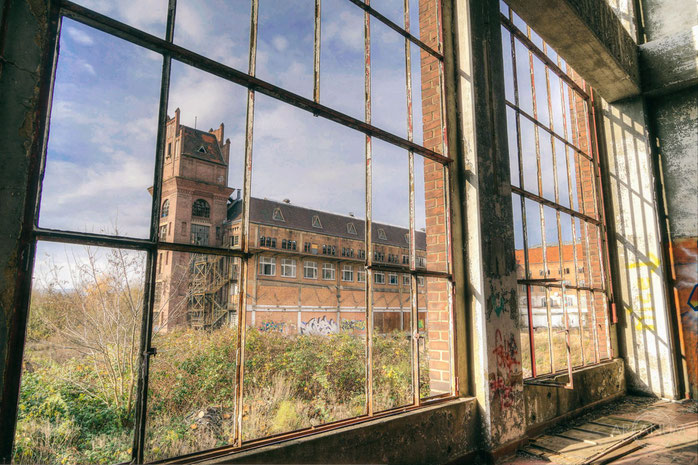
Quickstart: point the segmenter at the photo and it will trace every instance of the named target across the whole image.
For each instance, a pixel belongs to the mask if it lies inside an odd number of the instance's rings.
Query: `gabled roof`
[[[225,164],[219,145],[218,141],[215,135],[208,132],[202,131],[185,126],[180,125],[180,132],[182,136],[182,154],[203,160],[223,164]]]
[[[281,227],[356,240],[364,240],[365,234],[364,220],[353,217],[331,213],[266,199],[251,198],[250,207],[250,223]],[[409,233],[409,229],[386,224],[372,223],[372,235],[374,244],[385,245],[407,248],[408,244],[404,236]],[[229,221],[237,220],[242,214],[242,201],[234,201],[229,205],[228,216]],[[416,248],[420,250],[426,250],[426,233],[422,231],[415,231],[416,237]],[[273,211],[279,207],[286,222],[273,220]],[[314,216],[318,217],[322,225],[322,229],[312,226],[312,220]],[[356,229],[357,234],[348,233],[347,223],[353,223]],[[386,240],[378,239],[378,229],[384,229],[386,236]]]

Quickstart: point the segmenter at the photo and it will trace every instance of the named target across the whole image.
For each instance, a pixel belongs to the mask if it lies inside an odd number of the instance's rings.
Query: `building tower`
[[[227,203],[233,189],[228,187],[228,171],[230,140],[224,140],[224,124],[215,130],[201,131],[180,124],[180,111],[178,107],[173,118],[168,118],[166,125],[166,138],[163,168],[159,237],[161,242],[189,243],[206,246],[221,247],[223,243],[225,234],[223,228],[227,213]],[[233,274],[232,264],[229,259],[201,254],[193,254],[169,251],[159,252],[154,313],[154,326],[163,331],[185,324],[194,328],[205,328],[221,324],[233,310],[228,294]]]

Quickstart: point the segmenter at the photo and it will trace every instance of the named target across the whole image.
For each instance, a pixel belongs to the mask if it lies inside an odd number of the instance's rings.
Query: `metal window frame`
[[[192,457],[210,458],[249,448],[368,420],[398,414],[457,396],[453,295],[452,242],[451,234],[449,169],[453,160],[449,157],[447,136],[443,42],[442,0],[433,0],[436,13],[438,50],[433,49],[409,32],[409,0],[404,0],[404,27],[396,24],[370,6],[370,0],[347,0],[364,11],[365,73],[365,117],[363,121],[346,115],[320,103],[320,22],[321,0],[315,0],[314,84],[312,100],[256,78],[258,0],[251,0],[249,62],[248,72],[238,70],[193,52],[174,43],[177,0],[168,0],[165,38],[158,37],[67,0],[58,0],[50,10],[51,20],[56,26],[52,36],[54,48],[45,66],[50,77],[43,101],[45,106],[43,143],[39,150],[40,166],[31,186],[36,196],[31,215],[32,231],[30,241],[29,270],[33,271],[34,253],[38,241],[138,250],[146,253],[144,295],[140,340],[140,360],[132,453],[132,463],[143,463],[146,433],[148,379],[151,358],[157,351],[152,345],[153,317],[158,254],[163,251],[213,255],[239,259],[240,290],[238,308],[237,368],[235,376],[236,422],[235,436],[230,445],[206,451],[200,451],[164,460],[168,462],[186,461]],[[251,441],[242,441],[242,418],[247,286],[251,276],[255,273],[249,260],[259,253],[248,240],[250,236],[250,202],[255,95],[258,92],[365,134],[366,227],[364,269],[357,270],[357,281],[363,271],[366,291],[366,407],[364,415],[315,427]],[[127,42],[158,53],[163,59],[161,78],[149,238],[141,238],[80,232],[40,227],[38,223],[53,91],[58,55],[58,45],[63,18],[69,18]],[[159,237],[163,161],[166,156],[165,131],[172,64],[174,60],[241,86],[248,88],[243,188],[244,198],[239,248],[231,248],[164,242]],[[372,292],[374,271],[398,271],[411,275],[411,289],[413,348],[412,355],[414,400],[412,404],[379,412],[373,412],[372,389],[372,345],[373,329]],[[409,159],[410,210],[410,259],[408,268],[374,264],[371,232],[372,140],[373,136],[405,150]],[[370,31],[371,17],[404,36],[408,117],[408,138],[400,137],[371,124]],[[419,397],[419,360],[417,318],[417,287],[427,277],[446,278],[448,287],[451,393],[426,398]],[[416,267],[415,227],[414,154],[442,165],[446,229],[447,271],[441,273]],[[442,154],[413,142],[413,123],[411,61],[410,48],[413,44],[437,60],[439,70]],[[318,267],[314,261],[317,280]]]
[[[561,387],[572,389],[572,370],[571,353],[569,323],[566,301],[562,303],[565,324],[567,367],[556,368],[553,350],[551,306],[548,296],[551,289],[557,288],[566,291],[577,294],[579,334],[582,367],[596,364],[613,357],[610,340],[610,320],[606,314],[603,323],[596,322],[596,311],[593,301],[595,295],[605,295],[609,311],[612,307],[613,297],[610,272],[606,218],[601,187],[601,176],[595,119],[595,108],[592,90],[587,91],[585,81],[581,86],[564,71],[561,58],[558,54],[556,62],[547,55],[547,43],[543,42],[542,49],[532,41],[530,25],[524,33],[514,22],[514,12],[507,4],[508,14],[500,13],[501,27],[509,32],[511,56],[502,58],[511,60],[514,91],[514,103],[505,98],[505,103],[515,114],[519,186],[511,185],[512,192],[519,196],[521,213],[522,229],[524,245],[525,278],[517,281],[526,288],[529,342],[531,357],[531,376],[527,382],[540,378],[554,376],[564,371],[569,372],[569,382]],[[534,279],[530,272],[526,209],[525,203],[528,198],[539,206],[539,211],[544,273],[547,278],[548,268],[544,206],[552,208],[555,213],[557,224],[559,266],[562,271],[563,255],[561,212],[570,215],[571,224],[575,280],[573,286],[548,279]],[[548,348],[550,360],[550,373],[537,373],[531,297],[531,286],[545,287],[548,328]],[[599,260],[601,268],[601,287],[595,286],[593,279],[580,285],[577,251],[577,221],[582,229],[580,233],[586,249],[590,251],[588,224],[597,227],[601,242]],[[597,218],[586,214],[583,189],[578,211],[573,208],[569,152],[576,158],[574,166],[579,166],[580,161],[591,162],[594,202]],[[524,172],[521,121],[522,117],[533,123],[538,180],[535,193],[525,189]],[[528,52],[533,116],[522,109],[519,102],[519,77],[517,73],[516,43],[517,39]],[[539,134],[542,130],[550,137],[555,201],[544,198]],[[586,304],[591,313],[593,338],[595,348],[594,363],[588,363],[584,351],[584,331],[579,295],[585,291],[592,301]],[[538,119],[538,104],[536,100],[536,81],[534,75],[534,57],[543,62],[547,98],[548,126]],[[558,182],[557,161],[559,156],[566,157],[567,178],[570,191],[569,208],[561,204]],[[562,107],[562,131],[556,131],[552,105],[550,72],[559,78],[560,103]],[[587,119],[568,123],[565,105],[577,105],[578,99],[584,104]],[[579,134],[567,134],[568,126],[574,131],[580,124],[584,124],[588,138],[589,153],[583,150],[573,141],[579,139]],[[599,356],[597,326],[603,324],[607,328],[605,341],[608,357],[602,360]],[[591,254],[587,254],[585,268],[591,277]],[[564,154],[556,154],[556,141],[563,143]],[[565,91],[573,96],[574,102],[565,100]],[[576,119],[576,114],[570,110],[570,116]],[[577,190],[582,179],[577,179]]]

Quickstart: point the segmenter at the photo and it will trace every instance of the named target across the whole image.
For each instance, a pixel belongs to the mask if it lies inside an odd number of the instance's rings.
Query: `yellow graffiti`
[[[639,277],[639,295],[634,296],[634,307],[641,309],[638,313],[631,308],[625,309],[628,313],[634,315],[636,319],[635,330],[640,331],[646,329],[651,331],[655,331],[654,317],[649,309],[653,306],[653,298],[651,290],[651,277]],[[644,267],[650,267],[650,272],[659,268],[660,264],[659,258],[650,252],[648,255],[649,261],[644,261],[631,263],[627,265],[627,269],[632,269]]]
[[[632,269],[640,267],[650,267],[654,270],[660,266],[660,262],[659,258],[650,252],[649,254],[649,261],[644,261],[631,263],[627,265],[627,269]]]

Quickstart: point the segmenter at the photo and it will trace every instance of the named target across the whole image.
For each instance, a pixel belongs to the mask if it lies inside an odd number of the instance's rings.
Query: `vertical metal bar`
[[[314,36],[314,87],[313,98],[316,103],[320,103],[320,60],[321,38],[321,0],[315,0]]]
[[[568,383],[566,383],[564,387],[567,389],[573,389],[573,377],[571,357],[570,332],[569,325],[569,321],[566,303],[565,298],[565,293],[566,287],[563,279],[561,282],[562,301],[562,305],[563,315],[565,323],[565,333],[566,347],[568,375]]]
[[[603,188],[601,180],[601,169],[598,156],[599,152],[597,133],[595,107],[593,98],[594,92],[590,88],[590,101],[587,102],[588,122],[590,142],[589,152],[592,157],[592,161],[594,168],[596,189],[595,189],[597,205],[598,219],[600,220],[599,233],[601,244],[601,252],[602,256],[600,261],[602,267],[601,274],[602,284],[607,300],[610,304],[604,316],[606,328],[606,337],[607,353],[609,357],[613,357],[610,336],[609,310],[614,301],[612,279],[610,272],[610,260],[608,252],[608,239],[607,220],[606,213],[603,202]]]
[[[235,445],[239,447],[242,443],[243,393],[245,353],[247,300],[247,284],[249,273],[249,256],[241,258],[241,274],[238,313],[238,332],[236,354],[236,376],[235,383],[236,403],[234,441]],[[245,152],[243,182],[243,208],[240,245],[243,252],[249,253],[250,247],[249,241],[250,225],[250,207],[252,168],[253,131],[255,94],[252,89],[248,89],[246,125]],[[256,69],[257,36],[258,18],[258,0],[251,0],[249,62],[249,74],[255,77]]]
[[[139,378],[137,389],[134,438],[132,450],[132,460],[136,463],[144,463],[144,453],[146,437],[148,389],[150,358],[155,353],[152,344],[152,312],[155,295],[155,286],[157,271],[157,249],[152,249],[147,252],[146,269],[146,278],[141,331],[141,358]],[[171,57],[165,53],[163,57],[158,117],[157,140],[156,146],[150,230],[150,241],[159,241],[159,228],[162,185],[164,151],[166,135],[167,117],[171,69]],[[169,0],[167,18],[166,40],[172,43],[174,34],[176,7],[176,0]]]
[[[531,296],[531,285],[526,283],[527,305],[529,324],[529,342],[531,358],[531,365],[532,377],[536,378],[537,374],[535,350],[533,323],[533,318]]]
[[[373,261],[372,222],[372,141],[371,136],[365,135],[366,172],[366,210],[365,233],[366,255],[366,361],[366,412],[368,416],[373,416],[373,372],[372,368],[373,354],[373,286],[373,272],[371,268]],[[365,123],[371,124],[371,75],[370,14],[365,9],[364,14],[364,40],[365,90]],[[366,5],[370,6],[370,0],[365,0]]]
[[[411,280],[410,305],[411,311],[410,328],[412,352],[412,388],[414,405],[420,405],[420,383],[419,360],[419,350],[420,336],[417,323],[418,317],[418,308],[416,278],[413,274]],[[408,151],[409,167],[409,255],[410,269],[414,272],[416,259],[415,228],[415,203],[414,152]],[[410,40],[405,37],[405,66],[408,140],[413,142],[413,119],[412,96]],[[404,0],[403,5],[405,31],[409,32],[410,23],[409,12],[409,0]]]

